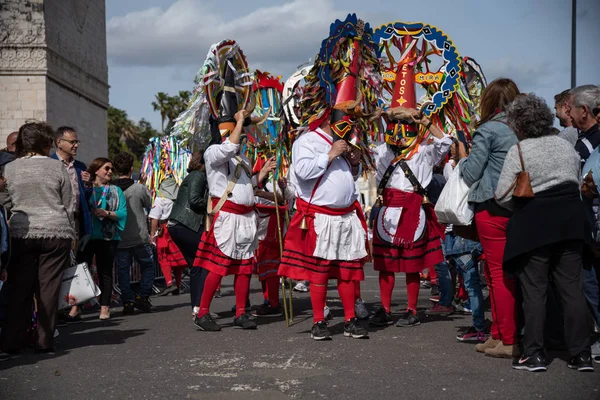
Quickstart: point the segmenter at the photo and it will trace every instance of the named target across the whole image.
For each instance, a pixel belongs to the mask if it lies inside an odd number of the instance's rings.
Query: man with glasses
[[[75,216],[76,228],[78,233],[76,242],[84,245],[92,230],[92,222],[87,199],[91,194],[91,187],[85,185],[90,179],[90,175],[87,171],[86,165],[82,162],[75,159],[80,143],[77,133],[74,128],[66,126],[61,126],[55,132],[55,138],[56,152],[51,157],[58,160],[63,163],[69,175],[73,190],[73,196],[75,203]],[[61,322],[76,323],[81,321],[78,307],[74,306],[69,313],[63,317]],[[78,247],[74,247],[75,253]]]

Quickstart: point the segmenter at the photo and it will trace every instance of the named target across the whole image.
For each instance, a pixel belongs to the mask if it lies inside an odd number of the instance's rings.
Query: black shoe
[[[314,324],[311,330],[311,338],[315,340],[331,340],[331,336],[330,332],[327,327],[327,325],[325,321],[321,321],[315,324]]]
[[[175,288],[177,289],[173,291],[172,294],[173,296],[177,296],[180,295],[180,290],[179,288]]]
[[[54,355],[55,353],[55,349],[53,348],[48,348],[44,349],[36,348],[34,351],[35,354],[41,354],[50,355]]]
[[[435,296],[440,295],[439,286],[436,284],[435,284],[431,286],[430,291],[431,296]]]
[[[0,352],[0,362],[5,361],[7,361],[11,359],[20,357],[20,352],[16,351],[14,352]]]
[[[131,315],[135,314],[135,303],[133,302],[125,302],[123,306],[123,314],[126,315]]]
[[[258,317],[277,317],[282,315],[282,310],[281,306],[276,307],[272,307],[270,304],[266,303],[262,305],[255,311],[254,315]]]
[[[568,363],[568,367],[572,369],[576,369],[581,372],[594,372],[594,367],[593,367],[591,355],[589,351],[582,351],[578,356],[572,357]]]
[[[216,323],[210,314],[210,313],[207,314],[202,317],[198,319],[197,315],[194,319],[194,322],[195,326],[204,331],[212,331],[216,332],[221,330],[221,326]]]
[[[514,359],[512,365],[513,369],[530,371],[531,372],[543,372],[547,371],[546,359],[542,354],[536,354],[538,355],[528,356],[529,357],[524,356],[519,359]]]
[[[82,319],[81,314],[78,314],[74,316],[69,315],[71,314],[66,314],[66,318],[67,324],[77,324],[82,322]]]
[[[369,335],[366,329],[361,326],[356,316],[346,323],[344,327],[344,336],[354,338],[360,339],[361,338],[368,339]]]
[[[245,313],[246,314],[243,314],[239,317],[234,318],[234,325],[242,328],[243,329],[256,329],[257,325],[255,321],[251,318],[249,314]]]
[[[67,315],[69,314],[63,313],[59,313],[57,320],[56,327],[63,327],[67,326],[68,322],[67,321]]]
[[[375,313],[369,320],[369,324],[373,326],[385,326],[393,324],[391,313],[387,313],[383,307],[380,307]]]
[[[413,327],[419,325],[420,325],[420,321],[416,314],[412,311],[411,310],[407,310],[400,318],[397,322],[396,325],[398,327]]]
[[[149,313],[158,311],[157,307],[153,306],[150,301],[148,297],[141,297],[136,295],[135,304],[134,302],[134,307],[143,312]]]
[[[178,291],[178,289],[176,285],[171,285],[164,289],[159,295],[160,296],[166,296],[177,291]]]

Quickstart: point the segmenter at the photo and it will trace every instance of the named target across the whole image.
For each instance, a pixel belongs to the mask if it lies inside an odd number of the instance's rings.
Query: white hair
[[[592,85],[583,85],[577,87],[573,89],[569,92],[572,97],[571,105],[574,107],[587,107],[590,111],[595,108],[598,103],[596,101],[599,96],[600,98],[600,86]]]

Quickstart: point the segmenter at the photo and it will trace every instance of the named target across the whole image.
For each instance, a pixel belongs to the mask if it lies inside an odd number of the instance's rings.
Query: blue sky
[[[225,38],[238,41],[252,69],[266,70],[285,79],[318,52],[321,40],[327,36],[330,23],[352,11],[375,27],[391,21],[417,21],[432,24],[443,30],[453,41],[461,55],[472,57],[480,63],[489,81],[500,76],[513,78],[522,91],[537,93],[553,105],[553,95],[570,86],[571,0],[508,0],[498,1],[476,0],[431,0],[427,1],[381,0],[358,1],[352,0],[255,0],[251,1],[231,0],[106,0],[107,38],[110,93],[110,104],[127,111],[131,119],[145,118],[160,130],[160,115],[150,105],[159,90],[175,95],[179,90],[193,90],[193,76],[201,65],[211,44]],[[600,52],[600,0],[578,0],[577,25],[577,84],[599,84]]]

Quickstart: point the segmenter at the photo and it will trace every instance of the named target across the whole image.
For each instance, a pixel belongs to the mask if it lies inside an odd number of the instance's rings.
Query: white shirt
[[[156,197],[152,208],[149,213],[149,218],[158,220],[160,221],[168,219],[172,210],[173,205],[173,201],[165,198],[160,197]]]
[[[406,162],[419,182],[425,188],[430,184],[433,173],[433,167],[441,162],[442,158],[448,153],[452,144],[451,136],[446,135],[441,139],[432,136],[433,141],[428,144],[428,139],[425,139],[420,145],[418,152],[412,156],[412,158]],[[374,155],[377,170],[376,175],[376,181],[378,185],[387,169],[395,156],[391,148],[385,143],[381,143],[375,148]],[[387,183],[385,188],[392,188],[408,192],[413,192],[413,186],[406,177],[401,167],[397,166]]]
[[[431,182],[434,166],[440,163],[442,159],[450,149],[452,142],[451,137],[445,134],[442,140],[434,137],[432,142],[428,144],[428,138],[422,142],[417,152],[406,163],[422,186],[426,188]],[[383,206],[378,214],[375,226],[381,238],[389,243],[393,242],[393,235],[396,231],[403,208],[399,207],[387,207]],[[378,185],[395,156],[392,150],[385,142],[377,146],[374,152],[374,156],[377,170],[376,181]],[[397,166],[387,183],[385,188],[391,188],[414,193],[414,189],[401,167]],[[414,236],[415,242],[421,237],[424,231],[426,222],[426,214],[421,206],[419,223]]]
[[[254,211],[242,215],[226,212],[221,210],[214,224],[214,236],[220,250],[229,257],[236,259],[247,259],[253,256],[258,243],[257,237],[258,217]],[[207,148],[204,155],[210,196],[221,198],[227,187],[230,179],[235,172],[237,162],[234,158],[238,153],[240,145],[231,143],[228,139],[219,145],[213,145]],[[229,200],[237,204],[250,206],[254,206],[254,191],[251,176],[250,178],[242,168],[240,176],[235,185]],[[249,160],[245,156],[239,156],[251,172]]]
[[[209,188],[210,196],[214,197],[221,198],[227,187],[230,179],[234,174],[238,162],[234,158],[238,153],[240,145],[231,143],[228,139],[221,144],[209,146],[205,152],[204,157]],[[247,176],[246,172],[242,169],[241,174],[232,192],[232,196],[228,200],[241,205],[254,206],[254,191],[251,178]],[[245,156],[239,155],[248,168],[248,170],[252,171],[249,160]]]
[[[316,205],[337,208],[349,207],[357,198],[357,193],[355,182],[361,172],[360,167],[357,175],[353,177],[350,163],[344,157],[336,157],[329,166],[328,153],[332,146],[328,141],[319,135],[319,133],[331,141],[332,137],[319,128],[315,131],[310,131],[300,136],[293,145],[292,154],[293,169],[290,169],[290,179],[299,197],[306,201]],[[323,176],[315,193],[311,200],[313,189],[320,176]]]

